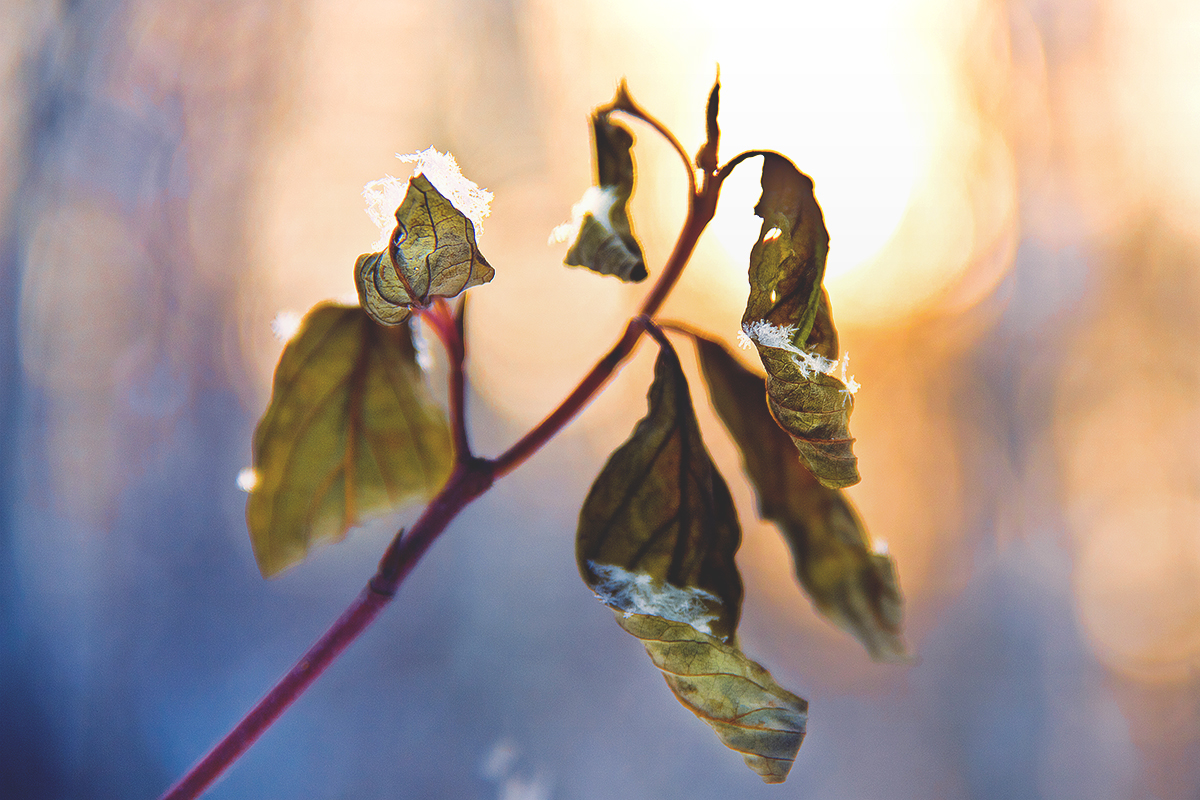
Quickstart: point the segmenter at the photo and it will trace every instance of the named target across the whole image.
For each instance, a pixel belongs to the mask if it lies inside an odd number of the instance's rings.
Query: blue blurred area
[[[983,328],[932,375],[961,459],[957,490],[945,489],[945,505],[962,504],[961,527],[925,567],[942,574],[909,610],[909,637],[920,657],[913,667],[875,666],[840,633],[804,639],[812,611],[751,598],[742,643],[812,704],[808,737],[786,788],[765,787],[672,697],[637,645],[619,630],[577,578],[571,537],[579,503],[608,447],[574,428],[463,514],[406,583],[396,603],[209,794],[214,798],[322,797],[593,798],[819,797],[824,798],[1187,798],[1200,792],[1197,674],[1154,684],[1110,668],[1082,628],[1055,413],[1060,374],[1099,373],[1107,364],[1071,361],[1070,343],[1088,340],[1126,296],[1123,283],[1145,253],[1176,245],[1185,271],[1195,254],[1170,232],[1147,225],[1149,243],[1117,258],[1113,241],[1059,245],[1022,237],[1006,276],[976,309],[921,334],[931,339]],[[391,532],[375,525],[271,582],[254,566],[234,477],[246,463],[257,410],[249,407],[238,333],[240,292],[255,279],[246,263],[251,187],[308,36],[307,7],[259,0],[211,10],[165,2],[157,13],[117,1],[76,3],[25,15],[4,97],[19,123],[1,143],[12,189],[0,223],[0,719],[0,797],[33,800],[156,797],[226,732],[346,606],[369,575]],[[457,2],[446,13],[508,22],[472,29],[471,47],[487,39],[510,60],[460,75],[443,65],[415,79],[453,88],[420,128],[485,150],[497,130],[514,154],[492,185],[541,168],[537,153],[552,146],[533,122],[532,60],[519,37],[523,4]],[[1187,367],[1196,352],[1196,296],[1165,267],[1157,290],[1177,302],[1160,324],[1183,337],[1171,354]],[[521,434],[500,411],[475,396],[476,424],[489,442]],[[185,26],[147,57],[145,20]]]

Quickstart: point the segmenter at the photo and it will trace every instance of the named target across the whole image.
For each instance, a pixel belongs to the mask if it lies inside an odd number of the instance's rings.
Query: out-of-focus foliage
[[[712,403],[738,447],[744,467],[758,497],[760,515],[778,526],[792,552],[797,578],[820,612],[860,640],[874,659],[881,661],[904,660],[907,654],[900,634],[903,606],[893,559],[888,554],[872,551],[864,524],[843,491],[820,484],[797,458],[791,439],[776,423],[767,408],[765,381],[742,366],[723,346],[705,337],[693,335]]]
[[[407,326],[380,327],[360,308],[321,303],[306,316],[297,335],[287,344],[276,370],[271,401],[254,434],[254,481],[247,503],[246,518],[260,570],[268,577],[299,561],[317,542],[341,539],[349,529],[371,515],[389,511],[405,501],[429,497],[442,485],[450,470],[452,447],[446,419],[430,396]]]

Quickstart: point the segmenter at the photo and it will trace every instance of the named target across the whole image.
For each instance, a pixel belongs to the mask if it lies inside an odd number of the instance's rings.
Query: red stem
[[[465,348],[461,330],[448,303],[438,296],[429,307],[418,312],[422,318],[429,323],[444,345],[449,361],[449,393],[450,419],[455,449],[455,463],[462,463],[472,458],[465,418]]]
[[[212,784],[230,764],[237,760],[358,636],[392,600],[398,587],[437,536],[462,509],[490,487],[492,480],[491,469],[483,462],[472,460],[456,468],[440,494],[428,507],[406,536],[396,538],[382,558],[378,571],[350,606],[296,664],[220,743],[162,796],[162,800],[193,800]]]

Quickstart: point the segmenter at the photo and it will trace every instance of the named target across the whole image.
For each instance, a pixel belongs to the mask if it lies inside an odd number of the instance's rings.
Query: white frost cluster
[[[236,484],[241,491],[248,493],[252,491],[256,488],[259,481],[259,476],[256,470],[251,467],[246,467],[239,471],[236,480]]]
[[[303,318],[299,313],[289,310],[284,310],[277,313],[271,323],[272,332],[279,341],[286,343],[298,333]]]
[[[841,381],[846,385],[845,393],[854,394],[861,386],[852,376],[847,376],[849,357],[848,351],[840,360],[831,360],[815,353],[806,352],[792,343],[792,338],[796,331],[796,325],[776,326],[764,319],[743,325],[738,337],[739,343],[742,347],[750,347],[755,342],[766,347],[785,350],[791,354],[791,358],[805,378],[811,378],[814,373],[832,375],[840,368]]]
[[[418,366],[421,370],[427,373],[432,370],[434,363],[428,341],[424,334],[423,328],[423,324],[419,325],[415,321],[410,327],[412,340],[415,353],[415,359]]]
[[[617,199],[615,186],[602,187],[590,186],[579,201],[572,206],[570,220],[554,228],[549,237],[548,244],[565,243],[575,239],[582,225],[585,215],[589,213],[610,233],[615,233],[610,223],[610,212]]]
[[[463,176],[454,156],[430,147],[416,153],[395,155],[402,162],[416,164],[413,175],[424,175],[455,207],[472,221],[477,235],[482,235],[484,218],[490,214],[490,203],[494,195]],[[380,230],[380,237],[372,248],[379,251],[387,246],[389,237],[395,226],[394,214],[406,194],[408,183],[386,174],[383,178],[367,183],[362,192],[367,204],[367,214]]]
[[[609,606],[623,611],[627,617],[633,614],[651,615],[687,624],[704,634],[712,635],[709,623],[719,617],[708,612],[703,600],[720,602],[718,597],[701,589],[685,589],[666,583],[656,583],[649,574],[630,572],[618,566],[588,561],[588,567],[601,579],[594,590],[597,598]]]

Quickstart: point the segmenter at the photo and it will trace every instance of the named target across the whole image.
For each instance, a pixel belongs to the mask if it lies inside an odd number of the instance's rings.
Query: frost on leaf
[[[403,162],[416,164],[413,176],[424,175],[453,206],[472,221],[477,234],[483,235],[483,219],[490,214],[490,204],[494,196],[492,192],[482,188],[464,176],[454,156],[449,153],[442,153],[431,147],[413,154],[397,154],[397,158]]]
[[[699,588],[680,588],[658,581],[646,573],[634,573],[617,566],[588,562],[589,569],[599,580],[592,588],[599,599],[611,608],[622,611],[627,617],[633,614],[650,615],[690,625],[702,633],[711,635],[710,622],[718,617],[708,612],[711,604],[720,602],[716,596]]]
[[[708,626],[713,635],[724,638],[732,634],[740,612],[742,585],[734,559],[742,535],[729,490],[703,444],[685,379],[674,352],[663,347],[656,362],[655,377],[648,394],[648,412],[625,443],[612,454],[592,486],[580,512],[575,552],[582,577],[592,590],[603,595],[602,586],[610,585],[615,569],[646,578],[642,593],[692,591],[696,606],[691,615],[709,615]],[[643,601],[669,605],[667,599]]]
[[[667,343],[661,347],[648,397],[648,410],[627,441],[613,453],[592,486],[581,511],[576,546],[578,565],[586,584],[615,612],[619,626],[639,639],[679,700],[715,730],[724,743],[744,756],[748,765],[769,783],[784,780],[803,738],[807,703],[778,686],[764,669],[747,658],[734,644],[743,586],[733,558],[740,542],[740,528],[729,491],[702,443],[687,384],[676,355]]]
[[[719,344],[697,335],[694,339],[712,403],[740,451],[745,471],[756,493],[761,517],[777,525],[792,551],[797,577],[819,612],[858,639],[876,661],[904,661],[907,656],[901,633],[903,605],[894,563],[881,541],[873,548],[863,523],[843,491],[822,485],[797,461],[791,439],[776,423],[766,405],[766,386],[762,378],[750,372]]]
[[[597,182],[573,208],[572,221],[556,228],[550,239],[574,234],[575,238],[563,261],[570,266],[582,266],[602,274],[610,274],[628,282],[639,282],[647,277],[642,250],[633,232],[628,213],[628,203],[632,194],[636,173],[632,156],[633,136],[626,128],[610,119],[613,106],[597,109],[592,118],[594,152],[596,163]]]
[[[804,464],[822,484],[835,489],[858,483],[859,475],[848,423],[858,383],[839,371],[838,343],[827,295],[822,286],[829,239],[810,178],[800,173],[790,161],[774,153],[764,156],[761,198],[754,212],[763,219],[759,240],[751,251],[749,271],[750,291],[742,321],[742,335],[756,347],[768,376],[767,386],[770,408],[780,426],[790,434]]]
[[[410,181],[403,201],[395,212],[396,227],[384,251],[359,256],[355,268],[356,285],[360,302],[374,321],[384,325],[398,325],[408,318],[413,306],[423,307],[433,297],[454,297],[466,289],[490,281],[495,273],[476,246],[474,223],[436,188],[424,174],[416,174]]]
[[[413,175],[424,175],[453,206],[471,220],[478,236],[483,234],[483,219],[490,214],[490,203],[494,195],[463,176],[454,156],[449,153],[442,153],[431,147],[413,154],[395,154],[400,161],[415,164]],[[367,183],[362,190],[368,216],[381,232],[372,250],[378,251],[386,248],[396,223],[394,214],[406,195],[408,182],[386,174],[384,177]]]
[[[312,309],[284,350],[275,373],[270,403],[254,433],[252,477],[245,515],[260,570],[268,577],[303,559],[314,543],[340,540],[352,526],[373,515],[384,513],[409,500],[427,498],[439,489],[450,471],[452,448],[448,424],[429,393],[406,325],[387,329],[372,323],[362,308],[323,304]]]

